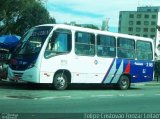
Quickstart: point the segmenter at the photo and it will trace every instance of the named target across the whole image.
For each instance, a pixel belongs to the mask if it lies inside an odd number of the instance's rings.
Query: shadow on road
[[[22,90],[55,90],[53,86],[50,84],[42,84],[28,83],[24,83],[8,82],[0,82],[0,88],[7,89]],[[72,84],[66,89],[69,90],[118,90],[114,85],[98,84]],[[132,87],[128,90],[141,90],[141,88],[136,87]]]

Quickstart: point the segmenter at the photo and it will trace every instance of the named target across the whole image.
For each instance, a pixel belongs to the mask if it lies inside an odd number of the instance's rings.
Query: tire
[[[55,88],[55,89],[60,90],[65,90],[68,86],[68,80],[66,75],[62,73],[57,73],[54,77],[53,84]]]
[[[2,74],[3,70],[3,64],[0,63],[0,80],[4,79],[3,78]]]
[[[124,75],[122,75],[119,80],[118,83],[118,88],[121,90],[126,90],[130,88],[130,78],[129,80],[128,76]]]

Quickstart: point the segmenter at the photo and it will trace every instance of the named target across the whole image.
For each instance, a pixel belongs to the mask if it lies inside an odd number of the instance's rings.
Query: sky
[[[47,1],[45,5],[51,16],[55,18],[57,23],[69,23],[74,21],[75,22],[78,24],[93,24],[99,26],[97,27],[101,27],[102,23],[102,21],[107,19],[109,20],[108,25],[109,23],[109,31],[117,32],[118,30],[119,12],[122,11],[136,11],[138,6],[160,6],[160,1],[158,0],[45,0],[43,1]]]

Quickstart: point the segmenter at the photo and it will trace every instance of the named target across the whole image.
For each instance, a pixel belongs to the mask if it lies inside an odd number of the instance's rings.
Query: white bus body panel
[[[70,54],[54,56],[48,59],[43,58],[41,63],[40,78],[40,82],[43,83],[51,83],[53,82],[54,74],[59,70],[66,70],[70,72],[71,74],[71,83],[102,83],[103,80],[105,75],[109,68],[113,60],[113,58],[103,58],[91,57],[81,56],[77,56],[73,53],[70,53]]]

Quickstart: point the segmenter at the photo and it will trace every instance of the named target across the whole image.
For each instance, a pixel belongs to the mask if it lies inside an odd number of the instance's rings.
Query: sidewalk
[[[4,86],[17,85],[22,85],[27,83],[25,82],[20,81],[22,82],[20,82],[10,81],[6,79],[0,79],[0,86]]]

